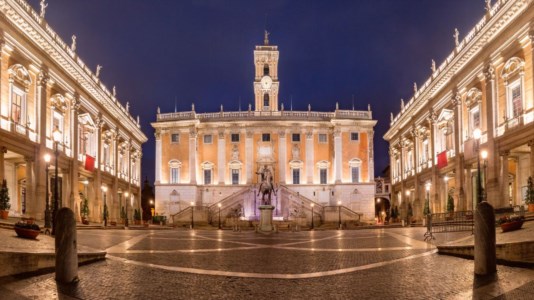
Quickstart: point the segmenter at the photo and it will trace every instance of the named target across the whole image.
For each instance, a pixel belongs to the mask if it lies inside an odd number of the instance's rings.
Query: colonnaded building
[[[395,205],[400,204],[405,216],[408,205],[413,206],[415,217],[420,218],[423,211],[423,201],[429,196],[431,212],[445,212],[448,194],[453,196],[456,210],[472,210],[476,202],[477,159],[486,151],[487,157],[480,157],[482,185],[487,195],[487,200],[496,208],[523,204],[528,177],[534,175],[534,14],[533,0],[500,0],[486,3],[486,15],[461,39],[456,29],[453,52],[438,66],[432,63],[430,78],[418,89],[415,85],[415,94],[407,103],[401,102],[401,112],[391,120],[391,126],[384,137],[390,144],[392,191]]]
[[[254,108],[250,104],[247,111],[224,111],[222,105],[220,112],[208,113],[197,113],[193,106],[191,111],[160,113],[158,108],[157,121],[153,123],[156,139],[156,166],[155,181],[156,213],[169,216],[184,212],[174,217],[187,221],[191,217],[192,205],[196,207],[194,216],[202,217],[200,207],[213,211],[220,204],[223,215],[227,216],[229,211],[237,212],[242,219],[253,220],[259,217],[260,198],[257,194],[261,178],[257,173],[266,166],[274,176],[276,193],[272,199],[275,219],[286,220],[292,217],[305,217],[310,220],[312,202],[314,207],[314,219],[323,220],[330,206],[338,219],[338,211],[342,218],[353,218],[360,213],[367,219],[374,218],[374,175],[373,146],[374,122],[370,108],[366,111],[340,110],[337,104],[334,112],[315,112],[308,105],[308,111],[289,111],[279,104],[279,92],[281,85],[278,74],[279,51],[277,46],[270,45],[266,31],[264,45],[256,46],[254,53],[255,76],[251,79],[254,92]]]
[[[128,210],[139,206],[140,192],[140,168],[141,146],[147,139],[140,129],[139,122],[129,114],[129,108],[121,105],[114,92],[110,92],[99,78],[100,66],[94,74],[76,53],[76,39],[73,35],[72,44],[67,45],[45,21],[45,7],[39,12],[34,11],[28,3],[22,0],[5,0],[0,2],[0,180],[6,179],[11,204],[10,216],[28,216],[43,220],[48,186],[51,204],[55,183],[55,163],[53,132],[59,137],[58,148],[58,201],[61,206],[69,207],[79,213],[81,198],[87,198],[89,206],[89,220],[97,222],[103,220],[103,199],[107,199],[110,220],[118,220],[121,206],[125,206],[124,195],[129,194]],[[44,158],[45,154],[51,155],[48,171]]]

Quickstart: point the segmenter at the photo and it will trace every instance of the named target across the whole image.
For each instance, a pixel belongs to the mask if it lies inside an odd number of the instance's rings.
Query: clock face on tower
[[[270,89],[272,84],[272,80],[271,77],[266,75],[267,76],[263,76],[261,80],[261,85],[263,89]]]

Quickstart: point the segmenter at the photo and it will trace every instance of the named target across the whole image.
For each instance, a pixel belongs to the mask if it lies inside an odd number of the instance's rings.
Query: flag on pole
[[[446,150],[440,153],[439,153],[437,157],[438,159],[437,165],[438,169],[441,169],[447,166],[448,165],[447,158],[447,152]]]
[[[91,156],[86,154],[85,161],[85,169],[89,171],[93,171],[94,170],[95,158]]]

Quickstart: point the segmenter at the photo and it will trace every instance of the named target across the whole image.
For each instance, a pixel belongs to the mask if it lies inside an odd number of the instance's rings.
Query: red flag
[[[86,154],[85,161],[85,169],[89,171],[93,171],[94,170],[95,158],[91,156]]]
[[[438,158],[438,162],[437,165],[438,169],[440,169],[446,167],[448,165],[447,158],[447,151],[442,151],[444,152],[439,153],[437,157]]]

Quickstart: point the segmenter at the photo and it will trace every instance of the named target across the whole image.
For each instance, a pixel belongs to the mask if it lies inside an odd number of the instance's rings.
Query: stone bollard
[[[474,269],[475,275],[489,275],[496,272],[496,241],[495,220],[494,209],[490,203],[483,201],[477,205],[474,222]]]
[[[55,265],[56,281],[63,283],[70,283],[78,281],[78,267],[77,244],[77,239],[76,222],[74,214],[71,209],[64,207],[57,212],[56,223],[57,228],[55,230],[55,246],[56,260]]]

